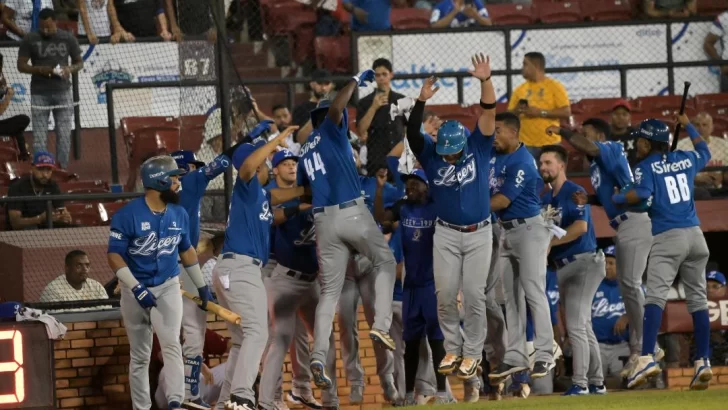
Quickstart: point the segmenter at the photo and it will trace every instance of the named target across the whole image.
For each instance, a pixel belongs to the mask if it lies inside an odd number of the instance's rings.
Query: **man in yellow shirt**
[[[523,62],[522,74],[526,82],[517,87],[513,92],[509,101],[508,110],[518,114],[521,122],[520,138],[530,152],[537,158],[542,146],[559,143],[561,139],[558,135],[547,135],[545,131],[550,125],[559,126],[561,119],[568,119],[571,115],[569,98],[564,86],[557,80],[545,76],[545,57],[539,52],[530,52],[525,54]]]

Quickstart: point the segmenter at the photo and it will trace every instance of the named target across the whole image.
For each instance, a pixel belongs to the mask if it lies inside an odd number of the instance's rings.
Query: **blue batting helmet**
[[[159,191],[165,191],[170,189],[172,185],[171,176],[184,174],[185,171],[179,168],[175,160],[171,156],[165,155],[153,157],[145,161],[141,167],[141,176],[144,188],[153,189]]]
[[[640,127],[638,132],[638,136],[652,141],[668,143],[670,140],[670,131],[668,126],[663,122],[659,120],[655,119],[648,119],[641,122]]]
[[[189,164],[193,164],[198,168],[205,166],[205,163],[197,160],[194,152],[186,150],[177,150],[169,155],[176,161],[178,168],[182,169],[186,172],[190,172]]]
[[[462,151],[466,144],[469,133],[466,129],[460,122],[453,120],[447,120],[440,126],[437,135],[436,153],[440,155],[449,155],[456,154]]]

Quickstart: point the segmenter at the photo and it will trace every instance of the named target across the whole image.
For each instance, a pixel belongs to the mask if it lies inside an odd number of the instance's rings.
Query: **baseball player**
[[[711,158],[707,144],[685,115],[680,115],[677,120],[684,126],[696,150],[669,152],[671,134],[668,127],[659,120],[651,119],[643,121],[638,132],[637,155],[641,161],[635,169],[635,185],[626,192],[616,194],[611,198],[616,205],[636,205],[646,201],[649,207],[648,213],[652,223],[653,244],[649,254],[642,354],[628,379],[628,387],[633,388],[642,384],[651,376],[660,373],[660,369],[654,357],[656,340],[668,291],[678,272],[685,287],[688,311],[692,314],[694,327],[696,353],[694,365],[695,373],[690,385],[690,390],[703,390],[708,388],[712,375],[709,359],[709,343],[710,333],[706,289],[705,269],[709,256],[709,251],[700,227],[692,195],[696,173],[702,170]]]
[[[373,266],[375,301],[375,317],[369,336],[376,342],[381,343],[391,350],[395,348],[394,340],[389,336],[392,318],[392,299],[396,270],[394,258],[379,229],[361,197],[361,188],[355,165],[351,146],[347,137],[348,117],[346,106],[357,86],[366,86],[374,80],[373,70],[366,70],[356,76],[339,92],[332,103],[322,103],[310,113],[313,130],[302,147],[299,163],[299,183],[310,186],[313,198],[313,211],[319,262],[319,278],[321,285],[321,295],[316,311],[314,346],[311,358],[311,369],[316,386],[326,389],[332,384],[332,380],[325,370],[324,364],[329,348],[329,343],[336,306],[344,284],[346,268],[352,249],[365,256]]]
[[[108,251],[109,265],[121,283],[121,310],[130,344],[130,384],[133,408],[137,410],[147,410],[151,408],[151,399],[148,370],[152,343],[152,330],[157,333],[167,367],[166,392],[169,409],[178,409],[184,398],[184,373],[181,348],[179,338],[183,312],[179,280],[178,256],[196,289],[202,302],[200,309],[205,310],[210,296],[199,266],[196,252],[190,241],[189,218],[183,207],[178,205],[179,176],[182,172],[171,156],[155,156],[142,163],[141,174],[145,195],[132,201],[120,209],[112,218]]]
[[[313,217],[310,211],[311,207],[296,198],[276,206],[283,212],[275,214],[274,252],[278,263],[266,281],[272,332],[269,336],[269,344],[263,367],[259,392],[259,408],[274,410],[274,397],[278,386],[276,381],[280,376],[284,359],[294,337],[297,316],[301,317],[310,330],[314,328],[316,306],[319,300],[320,288],[317,278],[318,268]],[[298,157],[288,150],[281,150],[274,155],[272,161],[275,178],[265,189],[291,189],[295,188]],[[323,407],[327,409],[338,408],[338,397],[336,393],[336,381],[332,380],[331,386],[322,392]],[[331,374],[335,371],[335,342],[333,332],[330,337],[330,345],[327,362]]]
[[[603,378],[597,342],[591,324],[591,303],[597,288],[605,275],[604,253],[596,250],[596,238],[591,216],[590,205],[576,205],[572,199],[573,193],[584,189],[566,178],[567,152],[561,145],[543,146],[540,156],[540,172],[544,182],[552,187],[543,195],[542,202],[544,206],[549,205],[557,211],[554,222],[567,232],[561,238],[553,237],[549,244],[550,251],[549,258],[557,273],[560,298],[565,310],[565,324],[572,347],[573,365],[572,385],[564,395],[582,395],[589,394],[589,383],[597,390],[603,389]],[[590,349],[596,353],[590,361]]]
[[[528,352],[526,346],[526,306],[523,302],[524,296],[533,318],[534,330],[535,361],[530,376],[535,379],[547,376],[554,366],[553,351],[553,331],[549,318],[550,309],[545,289],[546,279],[546,268],[545,264],[549,235],[549,231],[542,216],[539,194],[543,184],[536,162],[523,143],[519,142],[520,121],[517,115],[507,112],[496,114],[495,157],[491,159],[490,181],[491,187],[491,210],[497,213],[503,230],[499,255],[502,260],[503,276],[506,305],[506,320],[508,324],[508,348],[503,360],[488,378],[499,379],[530,368]]]
[[[617,270],[619,284],[630,325],[630,358],[624,369],[623,377],[627,376],[634,367],[642,349],[642,320],[644,309],[644,294],[641,288],[642,279],[647,263],[647,258],[652,244],[651,223],[644,208],[625,208],[616,206],[611,200],[615,189],[620,190],[632,184],[633,177],[622,143],[607,141],[610,136],[610,127],[604,120],[592,118],[583,122],[582,133],[576,133],[556,127],[549,127],[546,131],[550,134],[559,134],[578,150],[586,155],[590,162],[591,182],[596,194],[593,203],[602,205],[612,227],[617,233],[615,240],[617,259]]]
[[[435,205],[437,218],[434,240],[433,268],[437,295],[439,324],[443,332],[446,355],[440,363],[438,371],[447,374],[457,371],[458,378],[468,379],[475,375],[480,362],[485,338],[485,293],[488,271],[482,268],[489,265],[492,251],[492,230],[490,224],[490,214],[488,174],[495,124],[495,94],[492,83],[489,60],[480,55],[472,58],[473,70],[469,72],[481,82],[481,105],[484,109],[471,136],[458,121],[447,121],[438,129],[437,144],[422,135],[421,128],[425,104],[440,88],[434,86],[437,79],[432,77],[425,81],[408,121],[407,136],[408,143],[421,165],[431,185],[430,191]],[[456,300],[461,287],[465,314],[463,334],[460,333],[459,313]]]
[[[219,400],[216,408],[220,410],[256,410],[255,396],[253,388],[268,337],[267,297],[262,280],[261,268],[268,262],[270,242],[270,229],[273,219],[270,203],[283,202],[303,193],[292,188],[289,196],[267,193],[262,187],[268,180],[267,159],[297,127],[290,127],[269,142],[255,145],[244,143],[235,150],[231,163],[239,171],[235,183],[223,248],[213,273],[213,283],[221,305],[245,318],[239,326],[228,323],[233,345],[227,358],[230,362]]]

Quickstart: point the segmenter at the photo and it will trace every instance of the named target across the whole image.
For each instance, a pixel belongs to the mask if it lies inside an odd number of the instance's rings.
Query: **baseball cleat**
[[[663,349],[658,346],[655,349],[654,354],[655,360],[656,362],[660,362],[665,356],[665,352],[664,349]]]
[[[395,350],[395,342],[388,333],[384,332],[374,329],[369,332],[369,336],[372,340],[381,344],[389,350]]]
[[[638,361],[639,357],[640,356],[636,354],[632,354],[623,368],[620,373],[621,378],[628,378],[634,369]]]
[[[589,395],[589,392],[588,388],[584,387],[574,384],[562,395],[565,396],[572,396]]]
[[[640,356],[636,365],[629,377],[627,387],[629,390],[644,384],[650,377],[660,374],[661,370],[659,366],[655,361],[653,355],[648,355],[644,356]]]
[[[589,384],[588,389],[590,394],[602,395],[606,395],[607,394],[607,390],[604,384],[601,385]]]
[[[411,404],[414,405],[426,405],[430,403],[435,397],[436,396],[421,395],[417,395],[415,398],[415,404]],[[405,404],[405,406],[410,406],[410,404]],[[406,399],[404,403],[407,403]]]
[[[505,363],[501,362],[495,370],[494,370],[488,375],[489,379],[499,379],[504,378],[513,374],[520,371],[527,370],[527,367],[517,366],[512,366]]]
[[[534,365],[533,369],[530,375],[532,379],[536,379],[547,376],[551,370],[555,367],[555,363],[548,363],[544,361],[537,361]]]
[[[712,378],[712,370],[708,359],[699,359],[694,362],[695,370],[694,376],[691,381],[690,386],[690,390],[706,390],[709,386],[710,382]]]
[[[388,402],[392,404],[398,404],[399,400],[400,400],[399,395],[394,383],[390,381],[385,383],[382,387],[384,399]]]
[[[225,410],[256,410],[256,405],[252,401],[235,395],[231,395],[229,400],[225,402],[224,407]]]
[[[277,399],[273,401],[273,406],[275,410],[290,410],[286,403],[281,399]]]
[[[287,400],[291,403],[297,405],[302,405],[309,408],[313,410],[321,410],[322,406],[316,399],[310,391],[303,393],[292,390],[287,393]]]
[[[182,402],[181,408],[187,410],[211,410],[211,406],[203,401],[200,397],[196,399],[190,400],[183,403]]]
[[[349,403],[353,405],[360,404],[363,402],[363,394],[364,386],[356,385],[354,385],[350,387]]]
[[[314,384],[318,387],[322,389],[327,389],[331,387],[332,383],[331,379],[326,375],[324,364],[318,360],[313,360],[310,365],[310,369],[314,380]]]
[[[515,373],[511,375],[512,383],[509,388],[509,392],[513,396],[519,398],[528,398],[531,390],[529,385],[530,379],[528,370],[524,370]]]
[[[480,386],[481,388],[480,380],[476,377],[464,381],[463,385],[464,389],[464,402],[469,403],[475,403],[479,401],[480,395]],[[436,402],[436,404],[446,404],[450,402],[441,403]]]
[[[407,407],[419,405],[416,398],[415,397],[414,392],[407,392],[405,396],[403,403],[402,403],[404,407]]]
[[[462,380],[466,380],[471,378],[477,375],[477,370],[480,364],[481,359],[468,358],[464,358],[461,362],[457,372],[457,377]]]
[[[458,369],[463,359],[460,357],[453,354],[447,353],[440,363],[438,367],[438,373],[446,375],[450,375]]]
[[[452,404],[457,403],[457,401],[452,395],[448,394],[444,396],[436,396],[434,403],[435,405],[446,404]],[[476,390],[476,394],[477,396],[477,392]],[[477,403],[477,398],[476,401]]]
[[[488,394],[488,400],[495,401],[497,401],[502,400],[502,396],[505,389],[505,383],[502,382],[494,386],[492,384],[490,387],[490,391]]]
[[[182,408],[179,402],[175,401],[173,401],[168,403],[168,410],[178,410],[182,409]]]

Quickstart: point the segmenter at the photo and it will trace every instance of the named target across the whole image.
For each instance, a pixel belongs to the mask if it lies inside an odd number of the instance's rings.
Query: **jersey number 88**
[[[312,181],[314,181],[316,176],[315,172],[320,171],[322,175],[326,175],[326,170],[323,162],[319,153],[314,151],[312,154],[312,158],[304,158],[304,164],[305,168],[308,178]]]
[[[686,202],[691,199],[691,195],[687,177],[683,172],[674,176],[666,176],[664,180],[669,198],[671,204],[676,204],[680,202]]]

